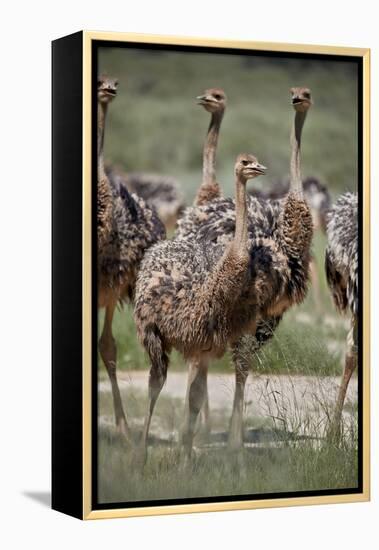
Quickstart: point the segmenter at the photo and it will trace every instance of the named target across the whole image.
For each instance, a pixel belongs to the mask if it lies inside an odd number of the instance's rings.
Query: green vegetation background
[[[307,119],[303,137],[303,174],[316,176],[327,182],[333,195],[356,187],[357,175],[357,67],[354,63],[251,56],[169,52],[135,49],[99,49],[99,70],[119,79],[119,93],[109,110],[106,138],[106,159],[130,171],[141,170],[171,174],[179,179],[188,200],[192,198],[201,177],[202,147],[210,115],[196,104],[195,97],[210,87],[222,87],[228,95],[228,104],[220,135],[217,166],[220,183],[228,194],[232,193],[234,159],[239,152],[254,152],[269,169],[267,178],[257,185],[264,185],[288,174],[289,158],[289,135],[293,113],[289,103],[289,90],[291,86],[305,85],[312,88],[314,103]]]

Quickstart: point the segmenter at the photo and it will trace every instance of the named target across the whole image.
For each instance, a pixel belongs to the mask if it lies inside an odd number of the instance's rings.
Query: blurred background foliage
[[[358,120],[357,67],[354,63],[273,57],[233,55],[118,48],[99,48],[99,71],[119,78],[119,95],[110,108],[105,143],[106,159],[128,171],[150,171],[173,175],[180,181],[187,200],[191,200],[201,179],[202,147],[209,121],[209,114],[196,104],[195,97],[210,87],[222,87],[228,95],[228,105],[221,130],[217,162],[218,178],[227,196],[233,192],[233,166],[236,155],[244,151],[253,152],[269,169],[269,177],[253,183],[260,186],[288,175],[289,157],[289,137],[293,114],[289,101],[290,86],[304,85],[312,88],[314,104],[308,116],[303,135],[302,171],[304,176],[313,175],[328,183],[332,196],[347,190],[355,190],[357,183],[357,126]]]

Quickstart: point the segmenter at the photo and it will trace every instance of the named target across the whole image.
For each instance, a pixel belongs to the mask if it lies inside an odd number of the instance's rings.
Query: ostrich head
[[[267,168],[258,162],[257,158],[251,154],[244,153],[237,156],[235,167],[235,175],[243,182],[265,174]]]
[[[105,75],[101,75],[98,77],[97,84],[98,98],[99,102],[104,103],[102,104],[107,104],[112,101],[117,94],[118,80],[114,78],[111,78]]]
[[[293,106],[296,111],[301,112],[306,112],[312,104],[311,89],[304,87],[294,87],[290,89],[291,97],[291,101]]]
[[[227,99],[225,92],[219,88],[212,88],[204,91],[204,93],[196,98],[199,105],[203,106],[205,110],[211,113],[221,113],[225,110]]]

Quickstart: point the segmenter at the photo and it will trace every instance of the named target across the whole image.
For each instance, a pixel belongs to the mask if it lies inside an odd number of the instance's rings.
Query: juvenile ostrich
[[[154,406],[167,376],[168,354],[172,348],[178,349],[193,366],[188,391],[188,408],[186,412],[182,440],[187,456],[191,453],[195,424],[204,399],[207,364],[210,358],[223,356],[227,346],[255,325],[255,307],[244,300],[251,283],[250,255],[248,245],[246,181],[264,173],[266,169],[252,155],[240,154],[235,165],[236,224],[233,238],[227,246],[207,247],[203,241],[166,241],[155,246],[144,256],[137,281],[134,313],[139,337],[149,355],[151,362],[149,382],[149,402],[142,440],[142,455],[145,460],[148,433]]]
[[[105,317],[103,329],[99,342],[99,350],[111,382],[117,430],[129,437],[129,432],[118,385],[116,373],[117,350],[112,331],[112,323],[115,309],[118,303],[133,299],[137,270],[145,251],[150,245],[165,237],[164,227],[156,215],[139,197],[131,195],[122,184],[115,185],[107,178],[104,168],[103,148],[105,123],[108,104],[117,94],[117,81],[101,75],[98,80],[98,130],[97,134],[98,150],[97,226],[98,266],[98,307],[105,307]]]
[[[126,173],[118,167],[106,165],[105,170],[108,177],[114,185],[122,185],[126,187],[130,193],[134,193],[143,199],[148,206],[155,209],[160,219],[164,224],[167,230],[172,230],[175,226],[177,220],[183,211],[185,206],[183,197],[176,179],[170,176],[145,172],[132,172]]]
[[[310,209],[303,197],[300,163],[301,135],[307,112],[312,103],[310,90],[306,88],[291,88],[291,95],[295,115],[291,138],[290,187],[287,196],[280,201],[259,200],[251,195],[248,198],[248,233],[252,243],[261,242],[257,247],[251,245],[251,255],[255,254],[255,260],[263,266],[266,261],[266,289],[270,296],[270,307],[263,306],[257,320],[256,331],[251,331],[251,336],[244,336],[232,344],[232,353],[236,376],[236,389],[229,438],[229,447],[238,449],[243,443],[242,418],[244,390],[250,362],[249,358],[271,338],[285,311],[290,307],[303,301],[307,291],[309,274],[310,249],[313,232],[313,225]],[[175,238],[179,241],[200,241],[207,247],[225,245],[231,240],[235,227],[235,207],[233,199],[217,199],[204,206],[188,208],[179,222]],[[281,269],[272,269],[275,258],[278,258]]]
[[[227,98],[225,92],[219,88],[206,89],[203,94],[197,97],[198,104],[204,107],[205,110],[211,113],[211,119],[203,149],[203,180],[195,198],[194,205],[203,205],[221,196],[221,191],[216,179],[216,153],[219,134],[221,124],[224,114],[227,102]]]
[[[211,119],[208,130],[203,149],[203,173],[202,182],[198,190],[193,204],[196,206],[207,204],[213,200],[222,196],[221,190],[216,178],[216,156],[218,140],[221,124],[225,111],[227,103],[227,97],[223,89],[219,88],[210,88],[205,90],[203,94],[196,97],[197,101],[206,111],[211,113]],[[208,390],[206,386],[203,407],[201,413],[201,420],[203,421],[205,437],[208,437],[210,432],[210,415]],[[191,380],[192,375],[190,363],[189,376],[189,380]],[[188,401],[189,394],[187,390],[186,399],[186,404]]]
[[[343,407],[349,382],[352,375],[357,365],[358,343],[358,225],[358,199],[355,193],[346,193],[339,197],[327,217],[327,233],[328,243],[325,258],[326,275],[336,308],[342,313],[349,312],[350,318],[350,329],[347,336],[344,372],[342,377],[336,405],[329,433],[331,439],[339,440]]]

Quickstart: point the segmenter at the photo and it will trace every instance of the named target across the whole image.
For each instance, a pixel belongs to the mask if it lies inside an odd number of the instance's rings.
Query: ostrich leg
[[[118,430],[129,439],[130,435],[125,415],[122,404],[120,392],[117,379],[116,367],[117,363],[117,349],[112,330],[112,323],[117,301],[114,297],[111,302],[106,306],[105,313],[105,317],[103,329],[99,343],[99,351],[108,373],[111,383],[114,407],[116,424]]]
[[[190,360],[189,375],[185,408],[185,413],[181,439],[185,455],[188,460],[191,456],[191,454],[195,429],[199,414],[204,402],[207,391],[207,377],[208,363],[202,358]]]
[[[206,372],[204,372],[205,382],[204,380],[205,386],[203,404],[201,408],[195,428],[195,432],[200,432],[202,436],[205,440],[208,440],[211,432],[210,417],[209,399],[208,390],[208,365],[204,361],[203,367]],[[196,376],[197,368],[197,362],[190,362],[189,365],[186,396],[185,399],[185,414],[188,414],[189,408],[189,395],[190,381]]]
[[[252,334],[241,337],[232,347],[233,362],[235,370],[236,384],[229,436],[228,445],[231,450],[237,450],[243,446],[243,409],[245,386],[249,368],[256,352],[272,338],[277,327],[281,320],[281,316],[276,317],[270,317],[264,320],[258,321],[256,328],[255,335]]]
[[[203,404],[202,408],[201,408],[199,420],[200,420],[202,436],[207,441],[209,440],[211,432],[211,428],[210,411],[209,401],[208,382],[206,377],[205,383],[206,387],[205,388],[205,392]]]
[[[347,338],[347,347],[345,359],[345,364],[335,408],[330,428],[328,434],[328,439],[337,443],[340,439],[341,433],[342,413],[348,387],[352,375],[357,365],[357,354],[358,338],[357,331],[358,329],[357,320],[354,316],[351,321],[351,326]]]
[[[235,389],[233,407],[228,442],[228,446],[230,450],[237,450],[243,447],[243,411],[245,387],[250,365],[249,353],[245,353],[244,338],[241,338],[237,343],[232,346],[233,361],[235,369],[235,381],[236,385]]]
[[[141,465],[145,464],[147,456],[147,446],[148,436],[151,420],[156,403],[167,377],[168,362],[168,358],[163,348],[161,340],[156,334],[150,333],[147,338],[149,341],[147,348],[151,361],[151,366],[149,375],[148,390],[148,407],[143,429],[139,453],[138,458]]]

